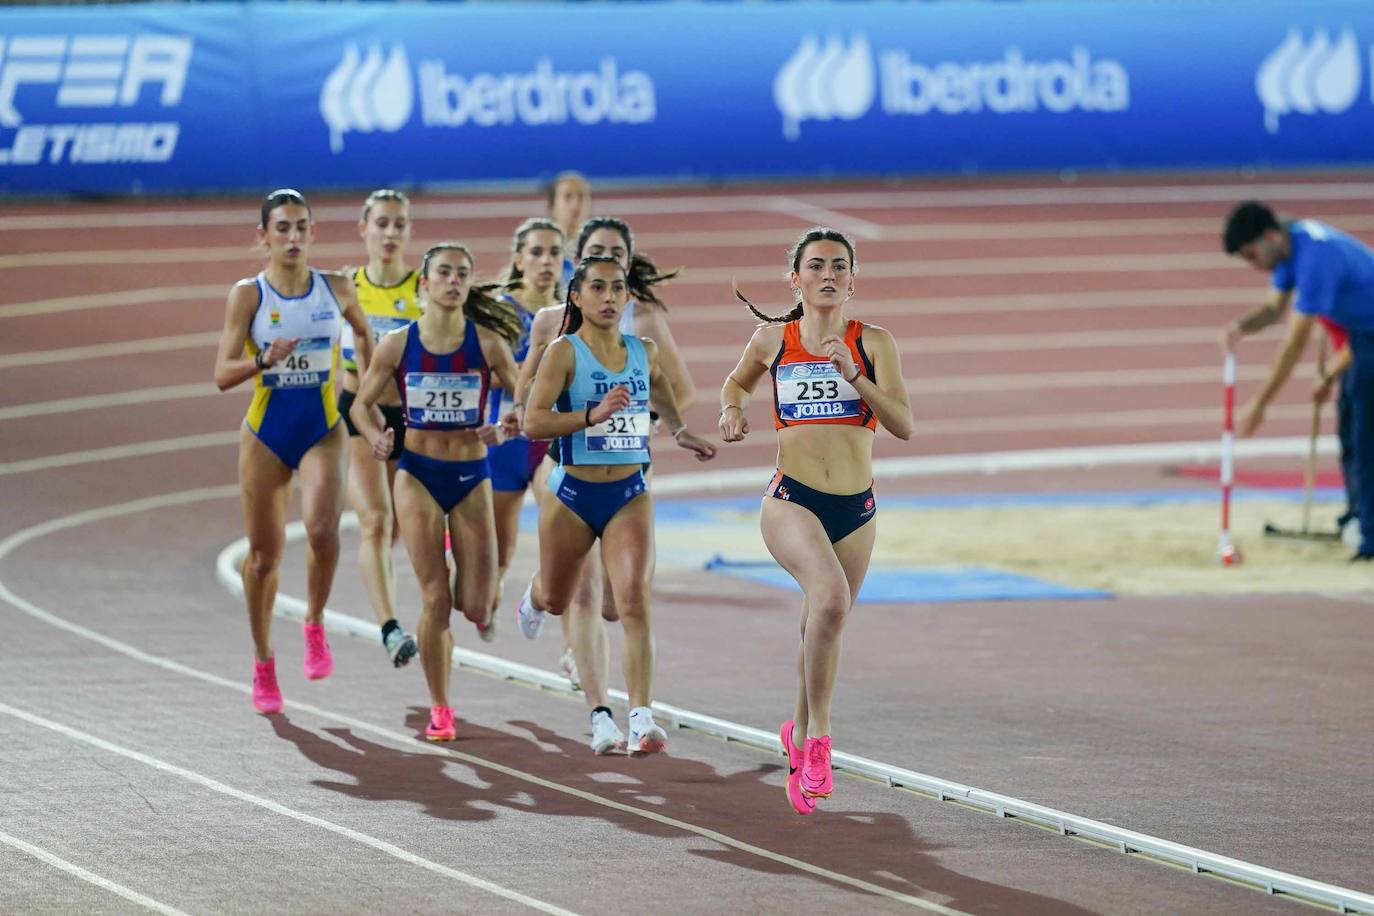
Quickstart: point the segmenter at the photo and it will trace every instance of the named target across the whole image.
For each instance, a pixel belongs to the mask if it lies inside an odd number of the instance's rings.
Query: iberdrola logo
[[[269,314],[271,327],[279,327],[281,319],[281,314],[277,309],[272,309]]]

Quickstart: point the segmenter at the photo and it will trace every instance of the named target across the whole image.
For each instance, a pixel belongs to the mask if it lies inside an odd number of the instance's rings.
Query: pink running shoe
[[[813,798],[828,798],[833,792],[833,776],[831,764],[831,740],[829,735],[817,738],[806,737],[803,752],[803,760],[800,783],[803,792]]]
[[[802,761],[802,750],[795,747],[792,739],[794,726],[793,720],[787,720],[782,725],[780,731],[780,739],[788,759],[789,772],[786,783],[786,791],[789,802],[797,813],[804,816],[812,814],[816,807],[816,801],[801,790],[800,781]]]
[[[313,680],[327,678],[333,671],[333,659],[327,641],[323,624],[307,624],[302,625],[306,648],[303,668],[306,678]]]
[[[275,714],[282,710],[283,700],[275,674],[275,658],[264,661],[255,661],[252,689],[252,702],[256,709],[263,714]]]
[[[454,721],[452,708],[444,706],[433,706],[431,712],[430,719],[425,730],[426,738],[431,741],[453,741],[456,737],[456,729]]]

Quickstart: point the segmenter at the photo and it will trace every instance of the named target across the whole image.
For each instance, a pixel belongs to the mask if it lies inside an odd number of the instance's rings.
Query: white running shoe
[[[627,752],[633,755],[658,753],[666,749],[667,735],[663,728],[654,723],[651,712],[648,707],[640,707],[631,711],[629,722],[629,737],[627,743]]]
[[[606,755],[616,750],[623,750],[625,746],[625,736],[615,723],[611,715],[603,711],[594,711],[591,716],[592,735],[590,743],[590,747],[596,755]]]
[[[526,638],[533,640],[539,636],[545,619],[545,612],[533,606],[531,596],[533,581],[520,599],[517,609],[518,622],[522,633]]]
[[[581,690],[580,679],[573,650],[569,647],[564,650],[559,661],[559,672],[567,679],[574,690]]]

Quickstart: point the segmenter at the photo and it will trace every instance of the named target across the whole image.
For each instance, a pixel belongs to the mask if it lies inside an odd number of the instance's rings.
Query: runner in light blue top
[[[1286,381],[1304,349],[1317,318],[1325,318],[1348,330],[1352,363],[1347,384],[1350,401],[1352,459],[1363,542],[1352,560],[1374,560],[1374,251],[1353,237],[1314,219],[1282,224],[1268,207],[1256,200],[1238,205],[1228,218],[1223,235],[1224,249],[1262,271],[1272,272],[1272,290],[1263,305],[1225,327],[1222,343],[1229,351],[1238,339],[1273,324],[1293,305],[1287,332],[1265,384],[1243,412],[1238,431],[1243,436],[1252,435],[1262,423],[1267,406]]]
[[[540,514],[540,568],[521,600],[518,612],[522,631],[532,638],[539,633],[545,611],[559,615],[570,607],[587,559],[597,540],[601,540],[601,557],[624,629],[624,674],[631,707],[627,748],[632,753],[655,753],[666,745],[666,733],[653,723],[651,710],[654,659],[650,599],[654,551],[652,504],[642,466],[647,457],[650,402],[660,414],[677,444],[705,461],[715,456],[715,446],[687,432],[653,341],[622,334],[618,325],[628,297],[625,267],[614,258],[587,258],[580,262],[569,286],[564,335],[550,344],[541,359],[526,406],[524,422],[527,436],[560,439],[559,464],[548,483],[555,496]],[[608,707],[594,710],[594,751],[605,754],[620,744]]]

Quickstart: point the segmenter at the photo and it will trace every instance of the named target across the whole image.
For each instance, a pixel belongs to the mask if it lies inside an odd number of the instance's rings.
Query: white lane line
[[[141,894],[65,860],[39,847],[0,831],[0,841],[42,861],[66,873],[119,896],[152,911],[170,916],[189,916],[182,911]]]
[[[1220,405],[1209,408],[1147,409],[1126,411],[1118,410],[1052,414],[1039,414],[986,417],[955,417],[928,419],[917,416],[915,428],[917,441],[956,435],[1000,435],[1019,432],[1045,432],[1174,426],[1211,428],[1220,431],[1221,409]],[[735,453],[772,452],[777,448],[776,438],[767,435],[766,427],[763,435],[753,434],[743,442],[731,443],[724,447]],[[1266,415],[1270,423],[1280,420],[1310,420],[1312,409],[1309,405],[1280,405],[1269,408]],[[1163,443],[1143,443],[1140,447],[1147,448]],[[944,454],[923,457],[945,459]],[[875,475],[881,462],[874,462]],[[919,386],[912,391],[919,397]],[[1111,448],[1105,444],[1096,448]],[[776,468],[766,474],[771,477]]]
[[[417,741],[414,735],[385,729],[368,722],[310,704],[289,700],[286,707],[340,723],[388,740],[412,753],[434,753],[606,808],[651,820],[820,878],[946,916],[969,916],[962,912],[818,866],[737,839],[726,834],[565,785],[466,753]],[[56,518],[18,531],[0,540],[0,563],[22,546],[41,537],[132,514],[237,496],[238,487],[226,486],[176,492],[103,507]],[[29,616],[147,664],[247,695],[250,687],[147,652],[60,617],[20,597],[0,579],[0,598]],[[0,712],[12,709],[0,704]]]
[[[906,379],[907,389],[914,394],[953,393],[999,393],[1032,389],[1057,390],[1197,384],[1213,383],[1217,374],[1214,367],[1201,367],[1133,370],[996,374],[923,378],[911,377]],[[107,409],[219,395],[215,385],[202,383],[147,388],[124,392],[30,403],[0,408],[0,421],[40,417],[50,417],[89,410]],[[1268,368],[1258,364],[1239,367],[1236,374],[1241,381],[1258,381],[1267,377]]]
[[[0,306],[0,319],[31,316],[102,308],[132,306],[166,302],[188,301],[209,298],[223,300],[227,295],[229,284],[212,285],[178,286],[114,291],[61,297]],[[103,252],[74,251],[54,253],[75,258],[71,263],[79,264],[96,263],[91,260],[92,255],[112,255],[114,263],[134,263],[127,256],[134,253],[121,251]],[[152,251],[157,257],[154,263],[163,263],[165,251]],[[16,258],[22,256],[8,256],[0,259],[0,265],[8,258]]]
[[[190,770],[0,702],[0,714],[4,714],[106,752],[138,762],[166,774],[175,776],[207,789],[330,832],[370,847],[402,861],[442,876],[539,911],[560,916],[574,916],[571,911],[515,891],[495,883],[432,861],[370,835],[288,807],[270,799],[252,794]]]
[[[1270,200],[1349,201],[1374,199],[1374,184],[1366,181],[1344,181],[1219,183],[1202,185],[1174,184],[1085,187],[1051,187],[812,192],[801,186],[791,197],[818,206],[842,210],[853,208],[952,208],[1094,204],[1180,204],[1230,202],[1256,197]],[[244,204],[215,209],[179,209],[75,214],[41,213],[0,218],[0,231],[64,231],[73,229],[214,226],[241,226],[246,235],[251,232],[255,202],[245,200]],[[698,190],[686,190],[677,195],[598,197],[596,211],[622,216],[771,211],[781,195],[735,194],[704,196]],[[417,200],[411,209],[416,220],[520,219],[542,213],[544,205],[537,192],[525,198],[492,200],[477,197]],[[354,205],[322,205],[311,209],[316,222],[355,224],[359,213]]]
[[[1117,274],[1133,272],[1225,271],[1232,276],[1241,276],[1238,266],[1219,251],[1190,252],[1183,253],[1055,255],[1016,257],[933,258],[925,259],[918,257],[895,261],[867,261],[859,256],[855,273],[856,288],[873,279],[916,279],[932,277],[970,277],[1026,275]],[[753,283],[771,281],[785,291],[784,266],[701,267],[692,268],[673,281],[675,286],[727,284],[734,280]]]
[[[938,242],[1037,239],[1088,239],[1164,236],[1204,236],[1209,247],[1219,228],[1214,218],[1092,219],[1070,220],[882,225],[798,201],[798,209],[793,215],[844,229],[851,227],[860,238],[890,242]],[[0,256],[0,270],[100,264],[130,265],[137,264],[236,262],[250,263],[251,254],[242,246],[205,246],[178,248],[103,249],[96,251],[55,250]],[[709,231],[652,232],[636,234],[636,246],[666,256],[661,249],[724,249],[751,246],[781,247],[787,240],[786,229],[725,229]],[[312,260],[346,263],[360,259],[358,246],[350,243],[316,243],[311,249]],[[504,254],[510,247],[510,238],[505,236],[468,237],[463,242],[477,254]],[[1374,230],[1374,217],[1352,214],[1332,218],[1342,229],[1352,232]],[[0,318],[30,313],[20,306],[0,306]],[[227,286],[204,287],[206,297],[223,298]],[[1196,250],[1190,239],[1187,250]]]
[[[81,411],[111,408],[201,397],[219,394],[218,387],[209,383],[161,386],[108,394],[34,402],[0,408],[0,421],[42,416],[50,416]]]
[[[1240,860],[1002,794],[886,764],[852,754],[835,753],[836,767],[886,781],[890,787],[914,789],[929,794],[938,802],[950,801],[1004,818],[1018,819],[1069,836],[1104,842],[1124,854],[1141,853],[1197,872],[1243,883],[1269,894],[1285,894],[1307,902],[1339,906],[1341,911],[1374,913],[1374,896]],[[656,702],[652,706],[669,722],[729,741],[737,741],[771,752],[777,752],[772,732]],[[572,694],[572,689],[562,677],[483,653],[455,648],[453,662],[537,689]],[[232,593],[242,595],[242,585],[236,571],[248,552],[246,537],[222,550],[216,564],[218,580]],[[326,609],[325,619],[331,630],[370,640],[375,639],[375,624]],[[290,619],[304,620],[307,605],[293,596],[279,595],[274,612]],[[304,525],[298,521],[288,526],[287,540],[297,542],[305,538]],[[620,702],[629,701],[623,691],[611,690],[608,695]]]
[[[909,337],[896,337],[897,350],[905,357],[914,354],[976,353],[1024,351],[1047,351],[1090,348],[1094,349],[1117,348],[1127,349],[1165,345],[1216,343],[1218,339],[1217,327],[1172,328],[1100,331],[1078,331],[1001,335],[986,334]],[[685,360],[692,365],[702,362],[722,362],[735,363],[744,349],[743,341],[735,344],[685,346],[680,348]]]
[[[166,352],[174,350],[217,345],[220,337],[219,331],[186,334],[44,350],[25,351],[0,355],[0,369],[16,368],[91,359]]]
[[[955,393],[1009,393],[1033,390],[1066,390],[1216,383],[1218,373],[1214,366],[1157,369],[1023,373],[947,376],[906,379],[908,390],[914,394]],[[1269,370],[1264,365],[1254,364],[1237,368],[1237,379],[1243,381],[1257,381],[1267,378]],[[4,419],[4,412],[0,409],[0,419]]]
[[[917,434],[924,439],[960,434],[998,434],[1012,432],[1207,425],[1217,425],[1220,408],[1174,408],[1167,409],[1117,410],[1051,414],[917,419]],[[193,449],[236,445],[240,440],[240,433],[225,431],[54,454],[0,464],[0,477]],[[1279,405],[1270,408],[1267,415],[1270,420],[1307,419],[1312,409],[1305,405]],[[743,442],[729,444],[730,451],[735,452],[777,448],[773,438],[757,434]],[[1046,387],[1096,387],[1101,383],[1090,382],[1077,386],[1069,379],[1059,378],[1060,384]],[[910,390],[918,397],[925,392],[923,379],[910,381]]]
[[[1374,200],[1374,183],[1367,181],[1346,182],[1213,184],[1209,185],[1139,185],[1084,187],[995,188],[931,190],[838,191],[807,194],[804,198],[821,205],[842,208],[951,208],[1101,204],[1160,204],[1237,203],[1245,199],[1321,201]],[[1217,217],[1217,232],[1225,215],[1219,210]]]
[[[790,197],[781,197],[776,199],[770,209],[774,211],[814,225],[822,225],[832,227],[858,236],[865,239],[883,239],[886,231],[882,226],[849,214],[842,213],[810,202]]]
[[[1242,286],[1130,290],[1113,289],[1005,295],[925,296],[896,299],[858,298],[849,306],[854,316],[864,318],[923,315],[1032,312],[1039,311],[1082,311],[1190,307],[1249,306],[1263,299],[1264,289],[1246,281]],[[81,296],[31,302],[2,307],[22,310],[22,315],[114,307],[144,302],[175,301],[183,290],[200,289],[193,287],[151,288],[118,292],[106,296]],[[685,302],[669,295],[670,317],[678,321],[743,323],[747,328],[754,320],[736,300],[723,298],[712,304],[702,304],[700,291]],[[227,286],[213,288],[216,302],[222,296]]]
[[[200,434],[167,439],[138,442],[124,445],[55,454],[0,464],[0,477],[38,471],[42,471],[93,463],[101,463],[128,458],[183,451],[191,449],[234,445],[240,441],[240,431]]]

